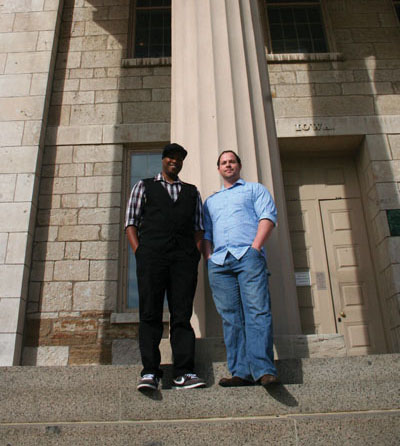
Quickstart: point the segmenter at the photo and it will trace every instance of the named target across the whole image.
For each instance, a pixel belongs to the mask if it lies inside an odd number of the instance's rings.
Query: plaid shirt
[[[125,224],[125,228],[132,225],[138,227],[140,226],[143,210],[146,200],[145,186],[142,179],[133,186],[127,206]],[[177,200],[183,184],[179,178],[172,183],[165,181],[161,173],[160,173],[154,177],[154,181],[159,181],[167,191],[174,202]],[[200,193],[197,190],[198,197],[196,207],[194,231],[204,230],[202,204]]]

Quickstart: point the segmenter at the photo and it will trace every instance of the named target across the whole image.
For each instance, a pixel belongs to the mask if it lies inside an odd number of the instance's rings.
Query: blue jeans
[[[265,259],[262,253],[253,248],[249,249],[239,261],[228,252],[224,265],[220,266],[208,260],[208,275],[217,311],[222,316],[224,337],[227,353],[228,368],[232,375],[245,379],[256,381],[265,374],[277,375],[273,357],[272,317],[270,309],[270,297],[268,287],[268,273]]]

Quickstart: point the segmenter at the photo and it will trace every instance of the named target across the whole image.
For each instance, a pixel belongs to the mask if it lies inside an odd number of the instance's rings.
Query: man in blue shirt
[[[258,382],[265,387],[278,382],[273,356],[272,318],[268,285],[268,273],[263,245],[270,235],[276,223],[277,215],[275,204],[268,190],[260,183],[249,183],[240,178],[241,160],[234,151],[223,151],[217,161],[218,170],[223,179],[223,187],[207,199],[204,205],[204,255],[207,260],[209,280],[217,310],[222,318],[228,365],[232,378],[221,378],[219,385],[226,387],[252,385]]]

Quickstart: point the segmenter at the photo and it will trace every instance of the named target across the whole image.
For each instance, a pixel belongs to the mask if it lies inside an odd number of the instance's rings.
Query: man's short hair
[[[220,159],[222,155],[226,153],[230,153],[234,154],[237,161],[240,166],[241,166],[241,160],[237,153],[236,153],[232,150],[226,150],[222,152],[221,153],[217,160],[217,164],[218,168],[220,164]]]

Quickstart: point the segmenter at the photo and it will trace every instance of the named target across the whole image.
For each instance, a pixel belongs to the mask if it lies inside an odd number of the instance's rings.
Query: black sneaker
[[[137,390],[157,390],[159,383],[160,379],[153,374],[146,374],[141,377],[141,378],[137,386]]]
[[[195,374],[193,373],[189,373],[178,377],[173,380],[174,388],[178,389],[179,388],[184,388],[188,389],[195,388],[201,388],[206,386],[206,385],[205,381],[200,378]]]

